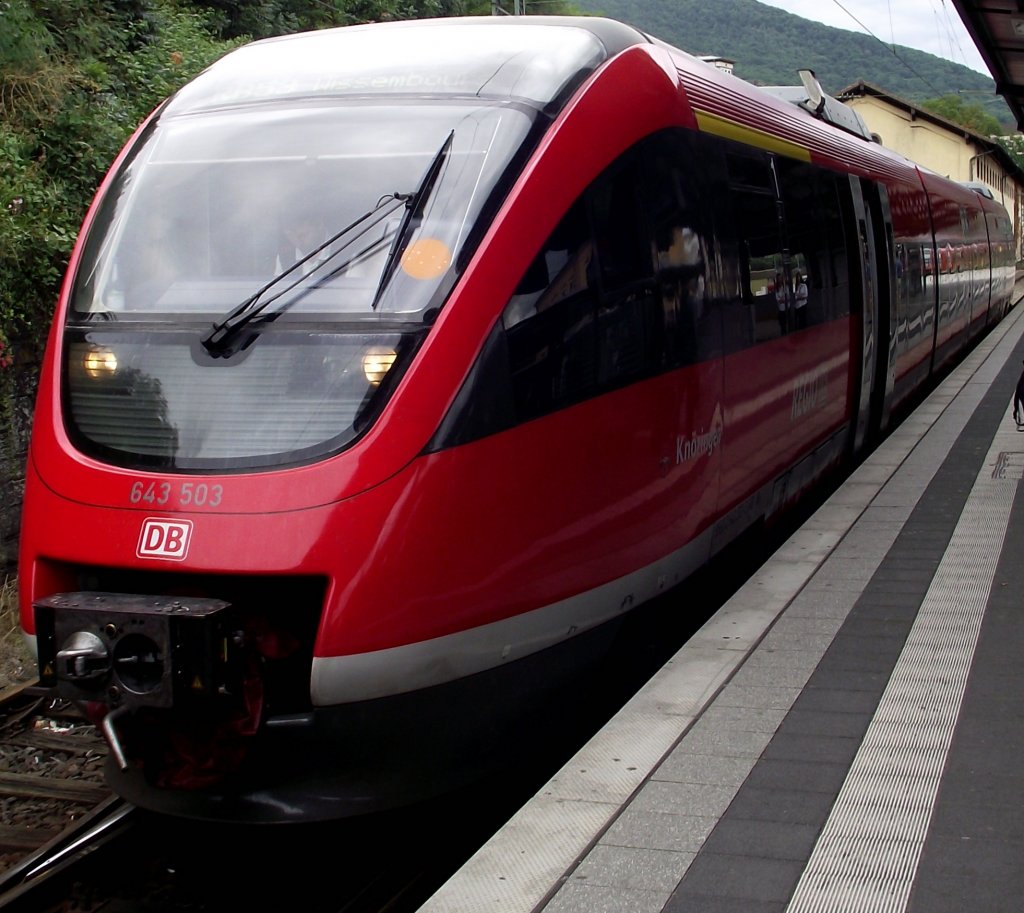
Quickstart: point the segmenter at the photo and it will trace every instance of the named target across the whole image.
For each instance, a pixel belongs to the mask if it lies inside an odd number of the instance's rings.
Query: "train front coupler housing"
[[[242,700],[244,673],[244,638],[236,609],[226,601],[209,598],[90,592],[71,592],[44,597],[34,602],[40,683],[55,688],[59,696],[77,703],[107,706],[101,726],[118,766],[124,770],[129,763],[116,729],[117,719],[143,709],[193,709],[204,712],[238,706]]]

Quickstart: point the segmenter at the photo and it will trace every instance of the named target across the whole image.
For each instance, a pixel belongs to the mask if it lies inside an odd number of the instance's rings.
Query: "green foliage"
[[[244,36],[260,38],[292,33],[296,31],[381,21],[475,15],[491,15],[492,0],[196,0],[195,5],[211,12],[216,35],[225,38]],[[578,15],[580,10],[568,0],[527,0],[527,14]],[[508,13],[513,9],[513,0],[498,0],[498,5]]]
[[[0,124],[0,238],[0,343],[9,346],[13,338],[30,335],[33,328],[47,323],[76,227],[74,214],[65,204],[64,183],[50,175],[33,137],[13,131],[7,124]]]
[[[8,123],[28,123],[43,118],[60,102],[75,74],[57,54],[55,43],[44,23],[34,16],[24,0],[10,0],[0,4],[0,110],[0,116]]]
[[[73,243],[86,209],[107,168],[138,123],[165,97],[234,45],[213,37],[206,14],[165,0],[1,0],[0,5],[0,185],[0,342],[9,353],[12,339],[39,348]]]
[[[1003,147],[1018,167],[1024,170],[1024,135],[1017,133],[1012,135],[997,137],[996,142]]]
[[[923,101],[920,106],[928,111],[984,136],[1000,135],[1005,132],[999,121],[988,113],[981,105],[973,102],[967,102],[961,97],[955,94],[950,94],[940,97]]]
[[[245,36],[260,38],[292,33],[297,31],[380,21],[490,13],[490,0],[196,0],[196,5],[210,10],[217,35],[224,38]]]

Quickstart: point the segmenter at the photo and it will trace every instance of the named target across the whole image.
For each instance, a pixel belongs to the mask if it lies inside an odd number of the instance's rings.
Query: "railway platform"
[[[1012,419],[1012,399],[1024,356],[1024,287],[1018,282],[1013,310],[772,557],[582,749],[420,908],[421,913],[862,913],[1007,913],[1021,909],[1024,886],[1024,532],[1024,437]]]

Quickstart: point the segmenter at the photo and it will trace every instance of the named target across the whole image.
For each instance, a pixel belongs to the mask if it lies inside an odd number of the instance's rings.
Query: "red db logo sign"
[[[136,555],[140,558],[159,558],[173,560],[182,560],[186,557],[193,525],[192,521],[186,520],[175,521],[148,517],[143,523]]]

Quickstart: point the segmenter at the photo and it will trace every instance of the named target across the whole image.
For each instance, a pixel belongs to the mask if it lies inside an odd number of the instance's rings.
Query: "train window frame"
[[[735,190],[740,189],[756,193],[761,193],[777,197],[778,191],[771,155],[765,151],[746,147],[738,143],[725,142],[730,144],[724,150],[724,159],[730,187]]]

